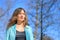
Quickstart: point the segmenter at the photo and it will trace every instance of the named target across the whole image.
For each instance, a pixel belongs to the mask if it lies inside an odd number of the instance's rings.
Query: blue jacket
[[[6,37],[7,36],[6,40],[15,40],[16,34],[16,24],[14,25],[8,29],[6,35],[7,33]],[[24,30],[26,34],[26,40],[34,40],[32,30],[30,27],[26,25],[25,29]]]

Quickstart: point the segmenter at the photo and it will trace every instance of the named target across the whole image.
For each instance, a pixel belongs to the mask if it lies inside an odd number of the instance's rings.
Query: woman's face
[[[17,21],[21,21],[21,22],[25,20],[25,13],[22,9],[21,11],[17,16]]]

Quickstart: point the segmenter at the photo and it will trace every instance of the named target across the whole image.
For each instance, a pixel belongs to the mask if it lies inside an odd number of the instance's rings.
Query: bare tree
[[[1,13],[0,14],[0,18],[4,16],[6,13],[8,15],[9,14],[9,10],[12,8],[16,1],[17,0],[11,1],[13,0],[6,0],[4,5],[6,6],[6,12],[4,9],[3,11],[1,7],[0,10],[0,12],[3,12]]]
[[[47,28],[55,23],[52,18],[53,18],[54,13],[52,13],[50,12],[52,7],[54,6],[57,1],[58,0],[51,0],[47,2],[44,2],[44,0],[42,0],[41,9],[41,16],[43,17],[40,18],[42,22],[40,23],[42,23],[41,26],[41,31],[42,29],[41,34],[41,40],[43,39],[43,38],[44,33],[42,32],[45,32]],[[45,1],[46,1],[47,0],[45,0]],[[43,10],[44,10],[44,11],[43,12]],[[44,24],[45,24],[45,25],[44,26]]]
[[[52,38],[46,35],[43,35],[42,40],[54,40]]]
[[[57,1],[58,0],[51,0],[47,2],[43,2],[47,0],[28,0],[30,1],[28,5],[29,5],[29,6],[28,10],[30,7],[30,10],[34,9],[36,11],[36,15],[35,16],[32,14],[33,12],[32,10],[29,14],[33,17],[32,18],[35,18],[37,20],[35,21],[32,19],[30,20],[34,23],[35,27],[34,36],[35,39],[33,40],[36,40],[37,36],[38,25],[40,25],[41,29],[41,36],[40,40],[44,39],[43,38],[44,33],[42,33],[46,31],[46,27],[47,28],[51,25],[55,23],[53,20],[54,19],[51,19],[54,14],[55,13],[52,13],[50,12],[52,7],[54,6]],[[40,17],[37,16],[41,15],[40,16]],[[46,25],[43,24],[44,22],[45,24]],[[49,19],[50,19],[50,20],[49,21]],[[40,22],[40,23],[39,24],[39,22]]]
[[[30,16],[31,15],[32,16],[32,19],[31,20],[34,24],[35,25],[35,31],[34,31],[34,40],[36,40],[37,38],[41,38],[39,36],[40,35],[40,32],[38,32],[38,28],[40,27],[38,26],[39,25],[39,18],[38,16],[40,13],[39,13],[39,10],[40,10],[40,5],[39,4],[40,4],[40,0],[29,0],[28,6],[29,5],[29,8],[28,9],[31,10],[34,9],[35,10],[35,13],[33,11],[28,11]],[[35,18],[35,21],[34,21]],[[38,37],[37,37],[38,34]],[[35,15],[34,15],[35,14]]]
[[[0,10],[0,17],[3,15],[4,11],[1,7]]]

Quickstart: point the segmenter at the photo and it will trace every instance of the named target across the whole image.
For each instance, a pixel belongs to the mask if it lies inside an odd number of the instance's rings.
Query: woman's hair
[[[25,10],[22,8],[17,8],[14,12],[11,19],[10,18],[9,22],[7,26],[7,29],[11,27],[12,26],[17,23],[17,15],[20,14],[21,10],[23,10],[25,14],[25,19],[23,23],[24,23],[24,25],[25,27],[28,23],[27,16]]]

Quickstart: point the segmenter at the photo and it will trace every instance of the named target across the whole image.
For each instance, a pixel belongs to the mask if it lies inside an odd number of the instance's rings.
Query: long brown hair
[[[21,11],[22,9],[25,13],[25,17],[24,26],[28,25],[28,22],[26,13],[24,9],[22,8],[17,8],[14,12],[11,19],[10,18],[9,22],[7,26],[7,29],[11,27],[12,26],[17,23],[17,16]]]

